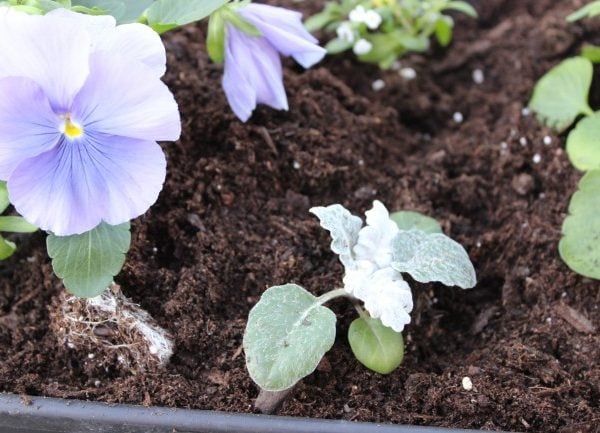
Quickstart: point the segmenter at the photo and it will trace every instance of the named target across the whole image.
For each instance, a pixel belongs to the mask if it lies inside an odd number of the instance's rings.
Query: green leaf
[[[207,52],[212,61],[218,64],[223,63],[224,59],[226,33],[224,20],[221,13],[215,12],[210,16],[207,35]]]
[[[419,230],[412,230],[408,231],[402,231],[392,240],[393,250],[393,261],[391,265],[396,271],[409,273],[416,281],[424,283],[435,281],[441,282],[448,286],[458,286],[462,288],[473,288],[476,283],[475,271],[467,253],[461,245],[443,234],[437,233],[426,233]]]
[[[12,242],[5,239],[3,238],[5,237],[0,236],[0,260],[4,260],[12,256],[16,249],[16,245]]]
[[[575,167],[582,171],[587,171],[596,169],[600,169],[600,112],[596,112],[593,116],[587,117],[578,122],[576,128],[571,131],[567,139],[566,149],[570,160]]]
[[[581,56],[588,59],[589,60],[594,64],[596,64],[600,63],[600,46],[593,45],[587,44],[582,47],[581,52]]]
[[[600,279],[600,219],[598,209],[600,209],[600,170],[592,170],[585,174],[579,183],[578,191],[572,196],[569,208],[569,214],[563,223],[562,230],[563,236],[559,243],[559,254],[571,270],[589,278]]]
[[[477,18],[478,14],[474,7],[470,4],[464,1],[450,1],[444,9],[449,10],[453,10],[458,11],[467,15],[473,18]]]
[[[592,80],[593,70],[592,64],[588,59],[581,57],[575,57],[564,61],[553,68],[539,80],[535,87],[529,106],[538,116],[543,123],[558,130],[562,131],[571,125],[579,114],[591,115],[592,111],[588,104],[588,96]]]
[[[123,0],[73,0],[72,4],[72,8],[77,11],[78,7],[86,9],[83,12],[96,15],[101,14],[105,14],[113,16],[118,22],[125,13],[126,13],[127,7]]]
[[[588,4],[567,16],[566,20],[569,22],[574,22],[584,18],[591,18],[600,15],[600,1],[595,1]]]
[[[343,39],[338,38],[334,38],[328,42],[325,46],[328,54],[337,54],[345,51],[351,48],[353,44]]]
[[[273,287],[264,292],[259,302],[250,312],[243,342],[248,370],[253,380],[262,388],[269,391],[280,391],[291,387],[300,380],[314,371],[323,356],[333,346],[336,330],[335,326],[336,320],[335,314],[329,309],[321,305],[317,298],[301,287],[293,284]]]
[[[346,266],[350,266],[353,262],[352,249],[356,244],[358,240],[358,235],[363,224],[361,219],[353,215],[345,208],[337,203],[326,207],[312,207],[309,211],[318,217],[322,227],[329,231],[332,237],[331,250],[340,256],[340,261]]]
[[[32,233],[38,230],[37,227],[27,222],[24,218],[16,216],[0,216],[0,232],[25,233]]]
[[[433,218],[414,211],[399,211],[390,215],[390,217],[398,226],[402,230],[406,231],[415,229],[427,233],[442,233],[441,225]]]
[[[224,5],[230,0],[156,0],[147,11],[147,16],[148,24],[155,30],[160,33],[197,21],[207,17]]]
[[[374,319],[366,316],[358,318],[351,323],[348,332],[348,339],[352,350],[357,359],[367,368],[381,374],[388,374],[394,371],[402,362],[404,355],[404,341],[401,333],[396,332],[392,329],[383,325],[379,319]]]
[[[442,17],[436,21],[435,32],[436,38],[441,46],[445,47],[449,45],[452,39],[453,21],[450,17]]]
[[[331,12],[325,9],[324,11],[312,16],[306,20],[304,24],[307,31],[312,32],[319,30],[323,28],[329,24],[333,19]]]
[[[63,281],[65,286],[69,292],[79,297],[88,298],[100,295],[110,284],[114,276],[120,272],[125,260],[125,254],[129,248],[131,240],[130,227],[129,223],[113,226],[102,223],[97,227],[83,234],[61,237],[50,234],[47,239],[47,248],[55,272]]]
[[[6,182],[0,181],[0,214],[6,210],[6,209],[10,204]]]

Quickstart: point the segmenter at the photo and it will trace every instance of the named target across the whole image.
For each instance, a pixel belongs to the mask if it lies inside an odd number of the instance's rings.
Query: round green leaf
[[[442,233],[441,225],[433,218],[414,211],[399,211],[390,215],[390,217],[398,226],[402,230],[419,230],[426,233]]]
[[[61,237],[49,234],[47,240],[47,252],[52,259],[52,265],[56,275],[63,279],[63,283],[69,292],[80,297],[89,298],[98,296],[109,286],[114,276],[120,272],[125,260],[125,254],[129,249],[131,238],[129,223],[113,226],[103,223],[92,230],[79,235]]]
[[[574,130],[570,132],[567,141],[566,149],[570,160],[575,167],[582,171],[587,171],[600,168],[600,111],[591,116],[584,118],[579,122]]]
[[[280,391],[291,387],[301,379],[314,371],[323,356],[333,346],[336,331],[335,327],[336,319],[335,314],[329,309],[321,305],[317,298],[301,287],[293,284],[273,287],[264,292],[259,302],[250,312],[243,342],[249,374],[260,387],[268,391]]]
[[[402,334],[397,332],[390,328],[383,325],[380,320],[368,317],[360,317],[353,321],[348,332],[348,339],[352,350],[357,359],[367,368],[381,374],[388,374],[392,372],[401,364],[404,354],[404,344]]]
[[[539,80],[535,87],[529,106],[538,116],[543,123],[560,131],[570,126],[579,114],[591,114],[592,111],[588,104],[588,96],[592,80],[593,70],[592,64],[588,59],[581,57],[575,57],[564,61],[553,68]]]
[[[562,258],[573,271],[590,278],[600,279],[600,218],[598,212],[600,208],[600,169],[587,172],[580,182],[578,191],[573,195],[569,207],[569,215],[563,223],[562,230],[563,236],[559,244],[559,251]]]

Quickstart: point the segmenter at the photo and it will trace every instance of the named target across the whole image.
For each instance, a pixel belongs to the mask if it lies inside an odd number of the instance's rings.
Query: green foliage
[[[582,47],[581,52],[581,56],[587,59],[594,64],[600,63],[600,46],[599,46],[587,44]]]
[[[25,233],[32,233],[37,231],[37,227],[29,223],[21,217],[15,216],[0,216],[0,232]],[[0,260],[4,260],[12,256],[16,249],[16,244],[6,239],[0,235]],[[0,215],[7,209],[10,204],[7,188],[5,182],[0,182]]]
[[[322,300],[314,296],[301,287],[293,284],[273,287],[264,292],[259,302],[250,312],[243,342],[247,367],[251,377],[261,388],[271,391],[280,391],[291,387],[301,379],[314,371],[323,356],[333,346],[336,330],[336,318],[334,313],[322,305]]]
[[[80,297],[89,298],[98,296],[109,286],[114,276],[118,274],[122,268],[125,261],[125,255],[129,248],[131,240],[130,229],[130,224],[126,223],[116,226],[102,223],[92,230],[82,234],[62,237],[49,234],[47,240],[47,248],[56,275],[63,279],[63,283],[69,292]]]
[[[476,283],[475,271],[467,253],[460,244],[443,234],[439,233],[428,233],[418,230],[400,231],[394,239],[393,244],[393,257],[392,267],[399,272],[410,274],[416,281],[424,283],[436,281],[449,286],[458,286],[462,288],[473,288]]]
[[[594,1],[579,9],[571,14],[566,18],[568,22],[574,22],[586,18],[591,18],[600,15],[600,1]]]
[[[452,39],[454,20],[445,12],[456,11],[472,17],[478,16],[475,10],[468,2],[443,0],[337,0],[327,2],[323,10],[307,20],[305,26],[310,32],[323,29],[334,32],[338,35],[325,45],[331,55],[351,49],[360,38],[369,41],[373,48],[367,53],[357,53],[360,61],[377,64],[382,68],[388,68],[400,57],[409,52],[423,52],[429,49],[431,37],[435,37],[441,46],[448,46]],[[370,15],[370,19],[361,20],[356,13],[357,7],[365,9]],[[377,14],[380,18],[380,22],[372,20]]]
[[[600,112],[596,112],[591,116],[583,118],[569,134],[567,140],[567,153],[572,164],[579,170],[584,171],[600,169]]]
[[[588,96],[592,81],[593,69],[592,63],[588,59],[581,57],[575,57],[564,61],[553,68],[539,80],[535,87],[529,106],[543,123],[560,131],[569,127],[580,114],[592,115],[592,110],[588,104]]]
[[[201,20],[209,16],[218,9],[225,5],[230,0],[156,0],[146,12],[146,18],[149,25],[159,33],[163,33],[169,30],[197,21]]]
[[[419,230],[426,233],[442,233],[442,229],[439,223],[435,219],[417,212],[411,211],[399,211],[390,215],[390,217],[398,226],[402,230]]]
[[[569,207],[569,215],[565,220],[562,227],[563,236],[559,244],[559,251],[562,258],[573,271],[590,278],[600,279],[600,219],[597,212],[600,208],[600,170],[591,170],[580,180],[578,191],[573,195]]]
[[[348,330],[348,339],[352,350],[357,359],[366,367],[380,374],[388,374],[394,371],[402,362],[404,355],[404,341],[401,333],[396,332],[390,328],[383,325],[379,319],[374,319],[365,314],[353,321]]]

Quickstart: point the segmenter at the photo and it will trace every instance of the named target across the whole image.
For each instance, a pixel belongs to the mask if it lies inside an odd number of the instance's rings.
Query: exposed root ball
[[[59,340],[72,349],[86,351],[99,362],[106,364],[116,364],[119,369],[129,370],[134,373],[162,368],[167,364],[173,352],[173,343],[169,334],[156,323],[150,315],[123,295],[118,285],[114,284],[99,297],[88,299],[83,299],[69,295],[65,292],[59,296],[50,311],[51,327]]]

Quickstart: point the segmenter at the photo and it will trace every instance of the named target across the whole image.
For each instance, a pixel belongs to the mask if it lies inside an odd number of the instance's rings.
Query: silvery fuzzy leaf
[[[350,267],[354,262],[352,251],[358,240],[358,234],[363,224],[361,219],[353,215],[345,208],[341,205],[336,204],[325,207],[313,207],[309,211],[318,217],[322,227],[329,231],[332,237],[331,248],[333,252],[339,255],[340,260],[345,267]]]
[[[437,281],[449,286],[458,286],[462,288],[473,288],[477,282],[474,268],[465,249],[455,241],[443,234],[437,233],[430,234],[417,230],[401,231],[393,241],[393,256],[392,267],[399,272],[405,272],[411,275],[415,280],[423,283]]]

